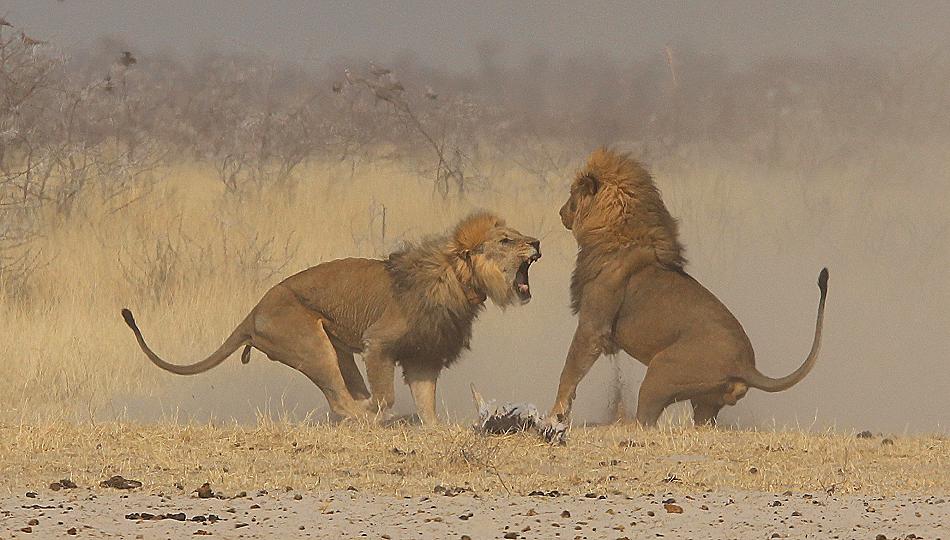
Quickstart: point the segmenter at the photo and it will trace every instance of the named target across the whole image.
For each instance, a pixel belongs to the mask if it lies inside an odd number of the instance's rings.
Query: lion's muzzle
[[[533,263],[541,258],[540,245],[540,241],[533,239],[527,242],[533,249],[534,253],[528,256],[521,264],[517,270],[513,287],[522,304],[528,303],[531,299],[531,295],[529,279],[529,271],[530,267]]]

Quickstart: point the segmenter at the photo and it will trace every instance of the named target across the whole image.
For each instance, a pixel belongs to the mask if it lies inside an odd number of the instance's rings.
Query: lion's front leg
[[[573,401],[576,395],[576,388],[602,354],[604,336],[599,335],[601,333],[583,325],[579,325],[576,331],[563,369],[561,374],[555,403],[550,412],[550,416],[559,421],[565,421],[570,413]]]
[[[588,284],[584,289],[578,316],[578,324],[561,374],[555,403],[550,412],[550,417],[559,421],[565,421],[569,415],[578,385],[604,351],[607,344],[612,338],[613,324],[617,317],[622,303],[623,293],[622,285],[625,275],[621,270],[601,276],[600,282]]]
[[[412,396],[415,403],[418,416],[424,425],[434,425],[438,423],[438,418],[436,412],[436,388],[437,380],[441,370],[440,367],[412,365],[404,362],[403,367],[406,381],[409,385]]]
[[[372,412],[386,413],[394,405],[395,399],[394,385],[395,363],[393,359],[379,350],[370,348],[364,357],[371,395],[367,403]]]

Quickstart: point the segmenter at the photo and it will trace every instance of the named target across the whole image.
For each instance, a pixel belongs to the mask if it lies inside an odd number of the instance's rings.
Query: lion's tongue
[[[518,293],[526,297],[530,295],[530,289],[528,275],[528,270],[530,266],[530,262],[525,262],[519,269],[515,279],[515,283]]]

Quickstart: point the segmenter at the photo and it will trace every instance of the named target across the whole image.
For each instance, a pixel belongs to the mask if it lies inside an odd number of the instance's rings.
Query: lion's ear
[[[598,192],[600,185],[599,181],[593,174],[586,174],[578,178],[577,188],[580,193],[586,195],[594,195]]]

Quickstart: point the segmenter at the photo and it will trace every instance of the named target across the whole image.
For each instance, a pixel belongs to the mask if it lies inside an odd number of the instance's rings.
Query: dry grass
[[[473,209],[490,207],[508,217],[512,224],[536,235],[551,232],[557,217],[547,205],[535,205],[528,211],[517,210],[535,195],[530,188],[503,195],[490,191],[464,201],[444,201],[432,193],[431,186],[412,172],[391,164],[362,166],[354,180],[348,165],[316,163],[300,175],[304,180],[290,191],[275,190],[252,197],[229,196],[207,168],[184,166],[161,172],[164,179],[151,189],[128,194],[129,204],[116,209],[91,198],[76,216],[50,216],[50,228],[37,244],[44,262],[29,280],[30,286],[12,297],[0,297],[0,317],[4,328],[0,342],[11,375],[0,380],[0,416],[18,418],[61,413],[65,408],[85,419],[113,396],[153,390],[156,372],[144,361],[118,315],[121,307],[131,307],[145,324],[149,337],[169,358],[191,361],[233,328],[268,288],[285,277],[320,262],[346,256],[383,256],[404,241],[442,232]],[[382,234],[381,208],[386,207],[386,236]]]
[[[480,493],[528,495],[533,490],[555,490],[572,494],[636,494],[655,491],[691,492],[722,489],[854,493],[881,495],[897,493],[941,494],[950,492],[950,442],[944,436],[896,437],[890,445],[880,439],[830,433],[736,431],[669,427],[644,431],[631,426],[576,428],[567,447],[551,447],[528,435],[483,437],[460,425],[434,428],[309,424],[263,421],[254,426],[111,423],[77,425],[61,422],[0,426],[0,486],[11,491],[41,488],[61,478],[70,478],[81,486],[94,486],[114,473],[143,481],[148,490],[175,491],[176,482],[190,490],[207,481],[225,494],[262,489],[329,490],[353,487],[363,492],[403,495],[429,494],[436,486],[465,487]]]
[[[497,163],[485,191],[447,202],[434,195],[430,184],[396,160],[361,164],[311,163],[301,170],[299,186],[250,196],[228,195],[209,168],[182,165],[158,173],[155,185],[106,204],[89,195],[70,216],[51,215],[39,245],[42,262],[21,292],[0,298],[0,348],[5,376],[0,379],[0,421],[43,423],[49,417],[83,421],[122,418],[125,396],[143,396],[146,408],[180,409],[193,418],[253,418],[254,411],[285,397],[298,417],[326,406],[314,387],[273,385],[263,398],[260,383],[297,376],[285,368],[255,359],[249,367],[232,360],[208,375],[185,379],[161,372],[145,361],[118,314],[120,307],[132,307],[155,349],[173,362],[194,362],[213,349],[269,287],[290,273],[341,256],[382,256],[404,240],[440,232],[474,208],[490,208],[507,217],[513,226],[542,239],[544,258],[532,272],[533,304],[501,313],[490,307],[477,324],[472,350],[440,380],[442,408],[455,417],[471,408],[467,388],[474,381],[486,396],[549,405],[576,320],[567,309],[567,285],[576,247],[556,216],[572,164],[556,175],[564,181],[541,189],[520,171]],[[797,367],[811,337],[815,297],[813,276],[825,263],[833,269],[826,338],[819,367],[802,386],[778,395],[754,394],[725,413],[744,426],[790,426],[822,429],[830,425],[895,431],[946,431],[945,337],[928,329],[945,327],[950,280],[932,269],[950,267],[950,234],[940,192],[893,183],[868,186],[865,165],[820,168],[812,177],[772,170],[766,178],[753,162],[722,156],[709,148],[696,148],[652,165],[673,214],[680,217],[693,273],[733,310],[753,339],[763,371],[778,376]],[[610,372],[601,361],[580,388],[575,415],[580,420],[602,420]],[[211,392],[214,385],[248,397],[244,414],[218,402],[220,393],[200,401],[180,398]],[[634,405],[639,365],[624,358],[625,400]],[[947,170],[944,153],[920,164],[925,171]],[[879,398],[880,392],[901,396],[899,407]],[[403,385],[397,385],[399,407],[409,402]],[[379,214],[384,205],[388,215],[385,239]]]

